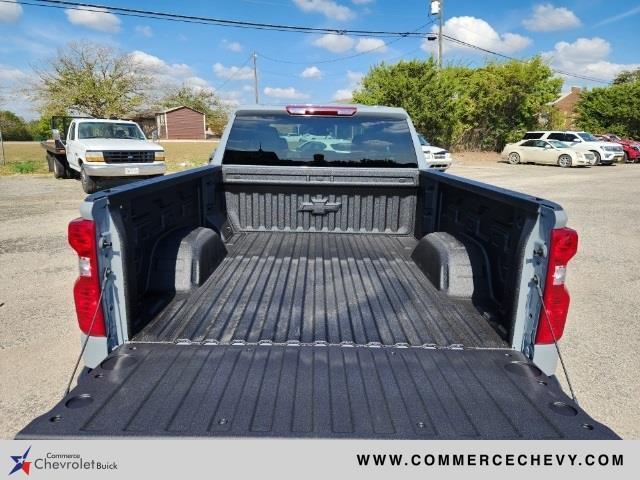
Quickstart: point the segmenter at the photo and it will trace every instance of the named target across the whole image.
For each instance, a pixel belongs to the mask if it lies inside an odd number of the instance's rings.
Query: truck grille
[[[152,163],[155,159],[155,153],[152,151],[104,151],[103,155],[105,163]]]
[[[442,152],[438,152],[440,153],[434,153],[433,156],[435,160],[445,160],[446,156],[446,153]]]

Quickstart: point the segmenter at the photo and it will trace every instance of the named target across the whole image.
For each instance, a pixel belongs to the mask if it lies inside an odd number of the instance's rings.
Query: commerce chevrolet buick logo
[[[299,211],[307,211],[314,215],[324,215],[331,212],[337,212],[341,207],[341,202],[329,202],[329,199],[327,197],[317,196],[316,197],[312,197],[310,202],[303,202],[300,206]]]
[[[27,475],[29,475],[30,468],[31,462],[26,460],[28,456],[31,446],[29,446],[22,456],[11,456],[11,458],[15,463],[12,469],[9,473],[9,476],[21,470]]]

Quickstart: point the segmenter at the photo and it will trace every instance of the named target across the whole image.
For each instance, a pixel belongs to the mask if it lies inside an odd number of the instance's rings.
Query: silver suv
[[[623,148],[618,144],[610,142],[601,141],[588,132],[578,131],[530,131],[524,135],[523,140],[537,139],[562,141],[570,145],[574,150],[591,152],[596,156],[596,165],[609,165],[623,160],[624,154]]]

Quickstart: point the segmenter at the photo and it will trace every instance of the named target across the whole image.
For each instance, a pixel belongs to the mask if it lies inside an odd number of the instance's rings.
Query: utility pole
[[[0,147],[2,155],[2,165],[6,165],[6,160],[4,148],[4,143],[1,128],[0,131]]]
[[[253,59],[254,79],[254,83],[255,103],[259,105],[259,92],[258,81],[257,60],[257,55],[255,51],[253,53]]]
[[[442,35],[443,25],[443,0],[439,0],[439,23],[438,46],[438,65],[439,69],[442,69],[443,57],[443,39]]]
[[[443,38],[442,34],[443,26],[443,0],[431,0],[431,8],[430,15],[438,15],[438,54],[437,58],[438,68],[441,69],[443,61]]]

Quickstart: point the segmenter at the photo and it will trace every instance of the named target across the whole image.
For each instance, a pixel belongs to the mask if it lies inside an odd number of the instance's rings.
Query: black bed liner
[[[504,349],[472,349],[466,350],[384,347],[253,345],[185,345],[154,343],[137,343],[120,346],[98,367],[81,379],[77,387],[48,413],[34,420],[18,434],[18,438],[153,436],[377,438],[417,439],[604,439],[617,438],[613,432],[592,420],[560,390],[556,382],[543,374],[519,353]]]
[[[469,347],[503,347],[508,345],[468,299],[451,299],[437,291],[410,257],[417,240],[411,236],[370,234],[294,233],[261,232],[238,234],[228,246],[228,255],[203,286],[193,293],[177,296],[135,339],[139,341],[229,342],[240,340],[251,342],[268,341],[279,343],[295,340],[305,343],[315,342],[395,345],[401,343],[417,346],[428,344],[443,346],[459,344]]]

